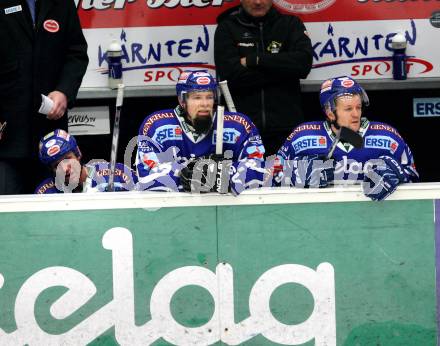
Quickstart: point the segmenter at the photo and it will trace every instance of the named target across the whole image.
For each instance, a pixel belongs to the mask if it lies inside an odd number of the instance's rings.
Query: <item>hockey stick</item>
[[[231,95],[227,84],[227,80],[225,80],[220,82],[219,81],[219,85],[222,93],[224,97],[229,111],[232,112],[237,112]]]
[[[218,155],[222,155],[223,153],[223,135],[224,115],[224,106],[217,106],[217,118],[216,139],[216,154]]]
[[[114,122],[113,133],[111,152],[110,169],[109,181],[108,184],[107,191],[112,192],[114,191],[114,181],[116,161],[118,148],[119,131],[119,127],[121,111],[123,103],[124,91],[124,84],[118,84],[116,103],[115,120]]]
[[[355,147],[355,148],[359,149],[363,147],[363,139],[361,135],[360,135],[356,132],[346,127],[342,126],[339,132],[336,136],[335,140],[332,145],[327,155],[326,159],[330,159],[331,158],[338,143],[342,140],[343,140],[349,143]]]

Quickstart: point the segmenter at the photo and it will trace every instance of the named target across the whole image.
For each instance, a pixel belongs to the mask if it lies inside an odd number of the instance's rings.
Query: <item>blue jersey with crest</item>
[[[110,174],[110,163],[103,161],[85,165],[87,172],[87,177],[85,181],[79,189],[76,189],[72,192],[105,192],[108,186]],[[137,179],[136,173],[128,167],[120,163],[116,163],[114,179],[114,191],[128,191],[136,189]],[[35,190],[34,194],[47,194],[62,193],[63,191],[58,190],[55,183],[55,179],[52,177],[46,179],[39,184]]]
[[[335,170],[335,182],[340,181],[351,182],[362,181],[364,177],[364,172],[368,167],[368,161],[377,159],[381,156],[389,156],[396,160],[401,166],[405,175],[405,182],[412,182],[418,180],[418,174],[415,168],[413,156],[408,146],[397,131],[392,126],[379,122],[371,122],[362,117],[360,128],[358,132],[363,138],[363,148],[359,149],[354,148],[351,144],[342,142],[338,143],[332,157],[337,163]],[[291,160],[305,156],[312,155],[318,155],[327,156],[331,147],[335,140],[335,136],[327,121],[303,123],[294,129],[277,153],[277,167],[276,172],[280,172],[288,167]]]
[[[149,115],[140,126],[138,140],[138,149],[136,163],[141,189],[164,191],[182,191],[179,175],[180,170],[191,159],[210,155],[215,153],[216,143],[216,116],[214,115],[212,128],[206,133],[198,135],[191,126],[184,119],[179,107],[173,109],[162,110]],[[230,181],[233,192],[238,193],[262,180],[264,172],[260,165],[263,161],[264,147],[257,129],[249,118],[243,114],[225,112],[224,119],[223,142],[223,150],[225,157],[233,161],[230,176]]]

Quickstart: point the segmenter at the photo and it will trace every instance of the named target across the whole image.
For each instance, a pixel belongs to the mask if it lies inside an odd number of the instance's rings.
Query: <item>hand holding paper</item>
[[[45,95],[41,94],[42,100],[41,105],[39,109],[39,113],[46,115],[48,115],[51,110],[53,107],[54,102],[48,97]]]
[[[48,96],[42,95],[42,103],[40,107],[39,112],[43,114],[46,114],[48,119],[53,120],[57,120],[63,116],[67,108],[67,99],[63,92],[56,91],[52,91]]]

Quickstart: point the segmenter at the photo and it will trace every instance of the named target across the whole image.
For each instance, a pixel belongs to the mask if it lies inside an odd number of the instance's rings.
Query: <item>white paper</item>
[[[54,103],[50,98],[45,95],[41,94],[42,98],[42,102],[40,107],[39,109],[39,113],[43,114],[48,115],[52,108]]]

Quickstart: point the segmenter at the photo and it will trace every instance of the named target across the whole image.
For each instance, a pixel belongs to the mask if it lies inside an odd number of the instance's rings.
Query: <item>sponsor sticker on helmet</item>
[[[198,71],[200,72],[195,72],[193,73],[194,77],[199,77],[201,76],[208,77],[210,76],[207,72],[203,71]]]
[[[60,151],[60,147],[59,145],[55,145],[51,147],[47,150],[47,155],[51,157],[52,157],[59,153]]]
[[[209,85],[211,80],[210,79],[209,77],[199,77],[196,79],[196,83],[199,85]]]
[[[53,131],[49,133],[43,137],[43,140],[45,140],[53,136],[55,133],[54,131]]]
[[[59,130],[57,134],[58,137],[63,138],[67,141],[69,140],[70,136],[67,132],[63,130]]]
[[[191,73],[192,72],[182,72],[179,77],[178,82],[179,83],[185,83],[187,81],[188,77]]]
[[[46,148],[49,148],[55,145],[56,144],[56,140],[54,139],[52,139],[48,141],[45,145]]]
[[[321,93],[326,91],[330,90],[333,82],[333,79],[329,79],[329,80],[324,81],[322,85],[321,86]]]
[[[60,27],[59,26],[58,22],[52,19],[47,19],[43,24],[43,28],[47,31],[51,33],[55,33],[58,32]]]
[[[345,79],[341,81],[341,85],[346,88],[350,88],[351,87],[355,84],[353,80],[349,79]]]

